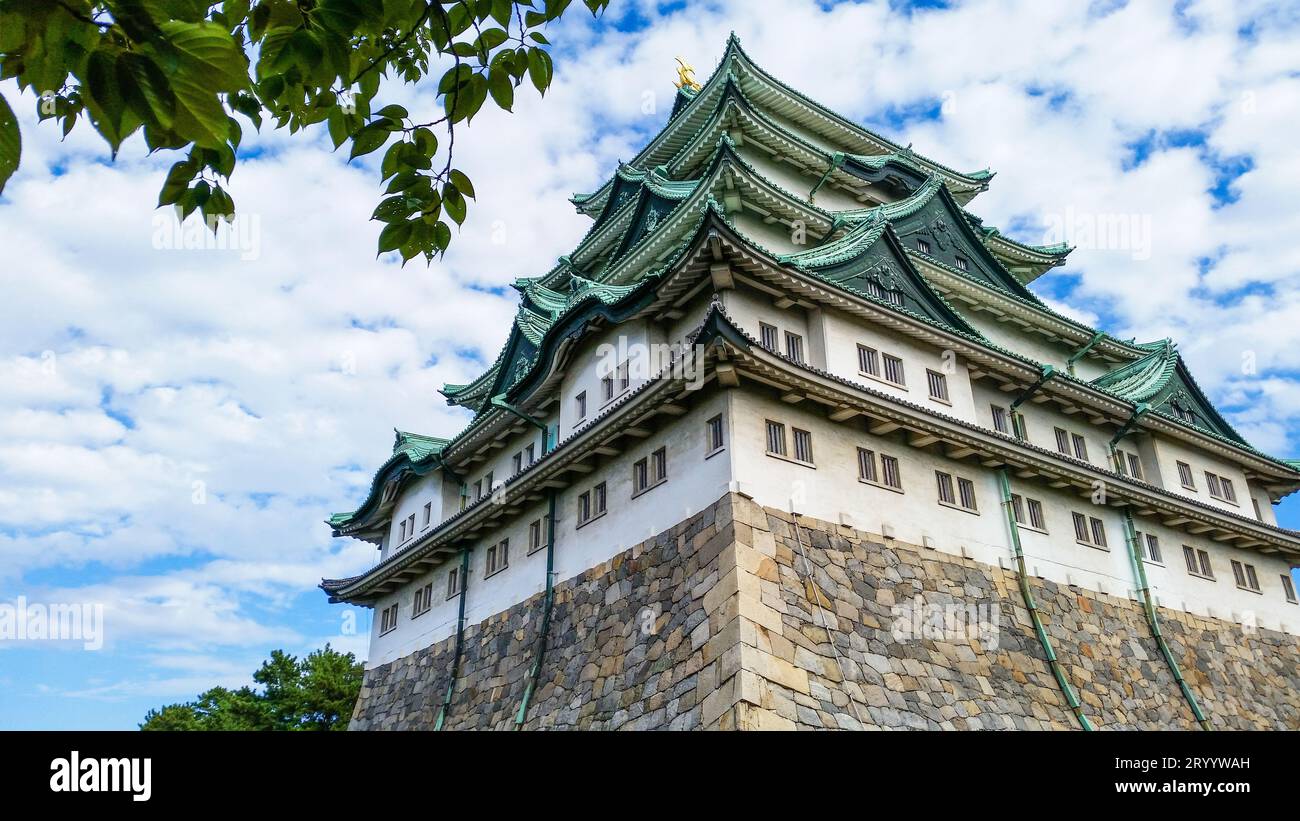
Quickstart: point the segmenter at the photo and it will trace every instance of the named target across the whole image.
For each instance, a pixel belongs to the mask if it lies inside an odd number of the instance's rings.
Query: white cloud
[[[882,2],[843,4],[827,10],[813,0],[718,0],[663,17],[650,0],[615,1],[611,20],[634,10],[654,25],[634,34],[591,23],[577,6],[550,37],[565,48],[546,99],[522,88],[513,115],[486,109],[460,136],[457,164],[474,179],[479,198],[446,260],[431,267],[375,259],[378,154],[348,166],[319,133],[245,132],[245,145],[262,153],[241,163],[230,185],[240,213],[256,220],[256,259],[242,259],[240,251],[155,250],[155,194],[171,157],[146,155],[136,139],[112,163],[84,123],[61,143],[53,127],[34,123],[32,96],[17,99],[25,143],[24,166],[0,202],[0,290],[0,575],[9,590],[101,600],[111,605],[119,647],[143,652],[136,675],[98,683],[105,691],[201,687],[240,676],[224,663],[175,672],[157,656],[229,659],[281,642],[297,646],[329,631],[323,599],[301,602],[318,577],[356,573],[375,558],[370,545],[333,543],[320,519],[356,504],[391,444],[391,427],[448,435],[466,422],[435,393],[443,382],[465,382],[496,356],[516,304],[510,281],[546,271],[590,225],[564,202],[574,192],[592,190],[660,126],[673,100],[674,56],[682,55],[707,77],[732,29],[756,59],[795,87],[852,117],[888,123],[892,113],[945,101],[942,118],[881,126],[889,135],[950,166],[1000,172],[972,210],[1034,242],[1050,214],[1139,214],[1151,218],[1152,257],[1080,247],[1062,273],[1081,274],[1079,288],[1053,307],[1126,336],[1177,338],[1203,384],[1240,412],[1234,417],[1259,446],[1284,454],[1295,446],[1300,364],[1300,254],[1294,192],[1300,188],[1300,158],[1291,135],[1300,107],[1295,12],[1264,2],[1130,2],[1089,18],[1089,5],[983,0],[902,16]],[[1235,180],[1236,202],[1216,207],[1208,158],[1250,157],[1253,169]],[[1143,164],[1128,169],[1134,141],[1189,129],[1203,135],[1199,145],[1156,143]],[[395,92],[412,110],[431,110],[429,89]],[[66,681],[55,692],[91,694],[97,687]],[[1259,370],[1242,372],[1246,352]],[[1218,259],[1207,276],[1201,258]],[[1250,39],[1237,35],[1254,18]]]

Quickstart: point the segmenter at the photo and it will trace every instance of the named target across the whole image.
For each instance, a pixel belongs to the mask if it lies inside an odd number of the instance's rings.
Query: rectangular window
[[[586,392],[584,391],[576,395],[574,403],[575,409],[575,419],[580,420],[585,418],[587,413]]]
[[[779,349],[779,340],[778,330],[775,326],[765,323],[760,323],[760,341],[763,347],[775,351]]]
[[[1192,490],[1196,489],[1194,483],[1193,474],[1189,464],[1180,461],[1176,463],[1181,485],[1185,488]]]
[[[1260,506],[1258,500],[1252,497],[1252,504],[1256,518],[1256,519],[1263,522],[1263,518]]]
[[[766,433],[767,453],[779,456],[786,456],[786,448],[785,425],[770,420],[766,420]]]
[[[878,482],[875,454],[873,451],[859,447],[857,450],[858,457],[859,479],[870,482]]]
[[[651,454],[651,475],[652,481],[657,482],[666,480],[666,448],[660,448]]]
[[[885,353],[882,357],[883,361],[883,372],[885,380],[903,387],[906,383],[903,361],[899,358]]]
[[[399,543],[405,542],[407,537],[406,526],[406,521],[404,518],[399,525]]]
[[[1138,538],[1139,546],[1143,551],[1143,558],[1154,563],[1163,563],[1163,560],[1158,539],[1154,534],[1139,534]]]
[[[1046,530],[1044,514],[1042,505],[1040,501],[1032,499],[1027,499],[1030,526],[1042,530]]]
[[[533,443],[529,443],[524,450],[524,457],[527,465],[531,465],[536,461],[535,452],[535,446]]]
[[[927,369],[927,380],[930,397],[945,403],[949,401],[948,390],[945,375],[934,371]]]
[[[860,372],[878,377],[880,376],[879,359],[879,355],[878,351],[872,348],[859,344],[857,347]]]
[[[1224,500],[1235,504],[1237,500],[1234,487],[1232,481],[1225,477],[1220,477],[1220,482]]]
[[[1129,453],[1125,455],[1127,459],[1129,467],[1129,475],[1134,478],[1140,480],[1144,479],[1140,461],[1135,454]]]
[[[1078,542],[1103,549],[1108,549],[1108,544],[1104,524],[1101,520],[1095,517],[1085,517],[1082,513],[1072,512],[1075,535]]]
[[[427,612],[431,609],[432,597],[432,584],[431,582],[415,590],[412,612],[412,618],[415,618]]]
[[[594,487],[592,491],[593,497],[593,509],[594,507],[593,517],[603,515],[606,511],[606,484],[603,482]]]
[[[395,629],[397,625],[398,605],[395,603],[381,612],[381,625],[380,634],[383,635]]]
[[[890,487],[901,490],[902,489],[900,468],[897,458],[886,455],[881,455],[881,471],[884,484]]]
[[[532,521],[529,525],[529,534],[528,553],[530,554],[538,550],[544,546],[544,528],[543,530],[544,519],[539,519]]]
[[[516,475],[521,472],[523,465],[522,460],[523,456],[522,451],[515,454],[513,458],[513,471]]]
[[[972,481],[962,478],[957,478],[957,484],[959,493],[959,497],[961,506],[969,510],[973,511],[977,510],[977,506],[974,485]]]
[[[1083,461],[1088,461],[1088,456],[1085,438],[1078,434],[1072,434],[1073,447],[1076,458]]]
[[[415,514],[411,513],[407,520],[407,535],[409,539],[415,535]]]
[[[950,474],[939,471],[936,471],[936,476],[938,488],[938,497],[940,502],[951,505],[956,503],[952,478]]]
[[[630,386],[630,367],[628,361],[625,361],[618,366],[617,372],[619,391],[621,393],[627,390]]]
[[[924,254],[930,254],[930,245],[926,240],[922,239],[917,239],[917,247],[920,252]]]
[[[430,502],[424,505],[423,510],[423,526],[428,527],[431,522],[431,515],[432,503]]]
[[[1286,600],[1291,603],[1297,603],[1297,597],[1292,577],[1288,574],[1281,574],[1282,584]]]
[[[714,454],[725,446],[723,419],[721,415],[717,415],[708,420],[707,424],[708,446],[708,454]]]
[[[614,378],[612,374],[603,375],[601,382],[602,390],[602,402],[610,402],[614,396]]]
[[[1090,520],[1092,536],[1094,545],[1100,547],[1107,547],[1108,545],[1103,522],[1099,518],[1091,517]]]
[[[633,469],[633,496],[645,490],[648,485],[648,459],[643,458],[634,462]]]
[[[809,463],[814,462],[811,438],[811,433],[805,430],[796,429],[792,429],[794,449],[794,458],[799,461]]]
[[[1082,514],[1074,511],[1072,514],[1076,540],[1083,543],[1090,543],[1090,536],[1086,517]]]
[[[959,256],[955,256],[954,262],[956,268],[962,271],[969,271],[968,261],[963,257]]]
[[[1008,416],[1005,408],[997,405],[991,405],[991,411],[993,428],[997,431],[1004,434],[1009,434]]]
[[[803,340],[801,336],[787,331],[785,334],[786,352],[787,357],[793,361],[801,363],[804,361],[803,346]]]
[[[1055,427],[1054,431],[1057,450],[1062,453],[1067,455],[1071,455],[1071,450],[1068,432],[1061,428]]]
[[[494,486],[494,477],[493,472],[489,471],[483,479],[484,485],[484,493],[491,496]]]
[[[1012,494],[1011,500],[1014,519],[1019,524],[1023,525],[1026,523],[1023,498],[1018,494]]]
[[[1183,548],[1185,561],[1189,574],[1206,579],[1213,580],[1214,576],[1209,556],[1207,551],[1184,545]]]
[[[454,567],[450,569],[448,577],[447,594],[448,599],[452,598],[459,594],[463,589],[463,581],[460,577],[459,567]]]
[[[504,569],[508,566],[509,558],[509,543],[508,539],[504,539],[495,545],[489,547],[487,551],[485,576],[490,576]]]
[[[1219,479],[1216,475],[1206,470],[1204,474],[1209,494],[1214,498],[1222,499],[1223,497]]]
[[[1255,567],[1253,565],[1235,560],[1231,560],[1231,564],[1235,580],[1238,587],[1256,592],[1261,592]]]

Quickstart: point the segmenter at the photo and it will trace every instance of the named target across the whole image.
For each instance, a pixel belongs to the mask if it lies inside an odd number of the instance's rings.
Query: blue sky
[[[233,249],[169,248],[152,209],[168,156],[149,157],[135,140],[110,163],[104,145],[82,126],[62,143],[9,82],[0,87],[20,111],[26,151],[23,168],[0,199],[0,283],[0,555],[0,600],[100,602],[107,612],[106,647],[96,652],[35,642],[0,645],[0,727],[133,728],[149,707],[186,699],[215,684],[239,686],[274,647],[302,653],[326,643],[363,652],[370,612],[328,605],[314,586],[321,577],[356,574],[375,560],[371,545],[332,541],[322,519],[356,504],[391,445],[392,427],[449,436],[466,422],[435,393],[443,382],[465,382],[495,356],[515,307],[508,282],[547,270],[587,229],[565,198],[592,189],[659,128],[672,103],[675,55],[708,75],[733,29],[752,56],[806,94],[950,166],[999,172],[971,209],[1024,240],[1042,242],[1054,216],[1132,215],[1149,219],[1151,254],[1140,260],[1131,248],[1082,247],[1038,287],[1056,308],[1125,337],[1177,339],[1199,380],[1253,444],[1279,456],[1300,455],[1300,214],[1300,155],[1291,136],[1300,117],[1299,12],[1295,5],[1258,2],[1103,2],[835,3],[806,0],[659,3],[613,0],[609,14],[593,23],[577,8],[554,30],[556,82],[544,101],[526,93],[512,116],[491,110],[476,118],[457,163],[472,176],[480,197],[447,260],[428,268],[373,256],[378,226],[367,219],[380,194],[374,167],[332,154],[324,134],[245,133],[245,156],[230,185],[248,231]],[[394,89],[390,99],[416,111],[434,110],[428,89]],[[1284,525],[1300,527],[1300,503],[1291,498],[1278,509]]]

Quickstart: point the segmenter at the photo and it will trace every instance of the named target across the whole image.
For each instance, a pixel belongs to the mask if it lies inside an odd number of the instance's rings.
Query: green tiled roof
[[[1092,380],[1092,384],[1105,389],[1109,392],[1133,402],[1146,402],[1166,387],[1174,376],[1179,359],[1174,341],[1166,339],[1142,346],[1152,349],[1147,355],[1108,372]]]

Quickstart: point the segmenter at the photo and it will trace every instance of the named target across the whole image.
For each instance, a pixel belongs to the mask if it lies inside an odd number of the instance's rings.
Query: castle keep
[[[363,575],[321,583],[331,600],[375,609],[368,667],[352,725],[355,729],[1300,728],[1300,611],[1290,569],[1300,563],[1300,534],[1277,526],[1272,505],[1300,487],[1298,464],[1257,451],[1213,408],[1171,341],[1126,342],[1053,311],[1027,286],[1065,261],[1069,247],[1028,245],[1008,238],[967,209],[994,175],[953,170],[848,121],[770,76],[731,37],[716,71],[700,86],[683,70],[671,115],[659,134],[597,191],[572,198],[592,228],[549,272],[516,280],[520,307],[496,362],[470,384],[445,386],[446,399],[473,412],[469,426],[449,439],[401,431],[358,509],[330,518],[335,535],[374,542],[379,561]]]

